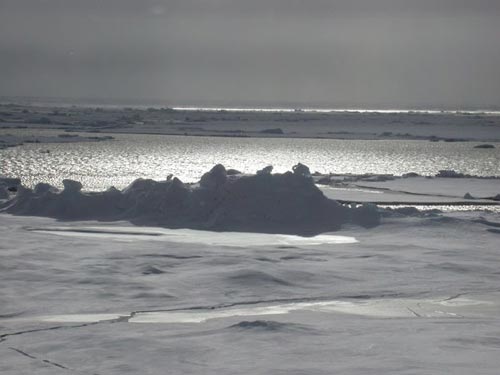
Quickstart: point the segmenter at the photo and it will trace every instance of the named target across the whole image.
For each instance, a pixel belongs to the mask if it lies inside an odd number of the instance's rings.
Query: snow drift
[[[169,178],[165,181],[138,179],[121,191],[112,187],[104,192],[85,193],[80,182],[64,179],[62,192],[49,184],[39,184],[33,189],[20,186],[15,197],[0,206],[1,211],[17,215],[43,216],[64,220],[95,220],[106,221],[127,220],[138,225],[150,225],[174,228],[186,228],[225,231],[236,231],[311,235],[340,229],[342,225],[350,222],[367,227],[379,224],[379,215],[375,206],[368,205],[355,208],[344,206],[328,198],[316,187],[307,167],[301,164],[294,167],[293,171],[280,174],[271,174],[271,168],[265,168],[254,175],[228,175],[224,166],[218,164],[202,176],[198,184],[185,184],[176,178]]]

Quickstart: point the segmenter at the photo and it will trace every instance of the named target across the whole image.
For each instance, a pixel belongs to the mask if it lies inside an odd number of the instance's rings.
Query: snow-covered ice
[[[379,214],[376,208],[369,206],[347,207],[325,197],[315,184],[309,173],[294,167],[294,171],[280,174],[263,173],[241,176],[228,175],[224,166],[218,164],[202,176],[198,184],[186,185],[176,178],[168,178],[164,181],[138,179],[121,191],[112,187],[103,192],[83,193],[80,181],[63,180],[64,189],[60,190],[45,183],[39,183],[32,189],[20,185],[17,189],[17,194],[4,204],[0,204],[0,211],[19,215],[44,216],[64,220],[96,220],[107,221],[128,220],[136,224],[161,226],[172,228],[184,228],[225,231],[236,231],[308,235],[314,235],[339,229],[343,224],[352,223],[367,227],[378,225]]]
[[[276,245],[287,246],[310,245],[354,243],[358,241],[353,237],[328,234],[317,235],[312,237],[305,237],[294,235],[239,232],[219,232],[183,229],[153,228],[132,228],[129,226],[112,226],[101,225],[97,226],[61,227],[47,227],[29,228],[28,230],[42,233],[53,234],[63,236],[80,236],[110,239],[121,241],[136,241],[140,240],[155,241],[164,241],[178,243],[183,243],[200,244],[214,246],[247,247],[250,242],[254,246],[269,246]]]
[[[229,233],[228,242],[214,240],[225,234],[181,231],[189,241],[181,241],[168,230],[135,226],[122,222],[107,224],[92,222],[59,222],[47,218],[0,215],[0,273],[3,287],[0,292],[0,353],[2,374],[18,374],[20,370],[40,374],[49,374],[58,371],[99,374],[174,373],[307,373],[328,374],[334,371],[349,374],[369,373],[470,374],[497,374],[500,322],[498,233],[492,231],[500,221],[497,214],[471,213],[431,217],[385,218],[379,226],[368,230],[357,227],[349,227],[333,234],[358,240],[345,242],[272,241],[280,235]],[[54,235],[63,231],[68,235]]]
[[[191,135],[197,136],[264,137],[298,137],[348,139],[408,139],[442,141],[468,140],[481,143],[500,141],[498,126],[500,122],[499,112],[494,112],[406,111],[322,111],[313,112],[281,111],[211,110],[200,110],[196,108],[173,109],[161,107],[153,108],[94,107],[74,106],[40,106],[23,103],[11,104],[0,104],[0,127],[8,130],[25,129],[54,129],[72,132],[90,132]]]
[[[15,178],[22,171],[23,181],[0,178],[0,359],[1,375],[70,373],[83,374],[428,374],[498,375],[500,343],[499,210],[476,210],[484,204],[498,204],[498,179],[378,176],[373,173],[403,174],[410,171],[434,175],[440,167],[483,176],[498,175],[499,114],[473,113],[291,113],[141,109],[52,108],[14,105],[2,107],[0,122],[0,154],[3,173]],[[235,175],[217,167],[195,184],[185,184],[167,174],[179,171],[193,177],[214,160],[188,160],[171,171],[171,154],[141,159],[141,152],[151,146],[155,155],[176,144],[176,155],[189,154],[209,138],[165,137],[162,143],[120,132],[198,136],[256,137],[262,141],[246,155],[261,155],[269,161],[232,158],[231,167],[252,173],[275,160],[275,174]],[[305,167],[296,168],[296,173],[283,173],[298,157],[306,157],[319,138],[375,140],[379,142],[329,141],[322,144],[323,157],[310,159],[324,172],[353,173],[347,176],[314,174],[314,179],[332,178],[328,185],[315,185]],[[414,209],[382,210],[370,204],[361,207],[339,204],[331,199],[354,202],[470,204],[468,212],[421,212]],[[49,144],[44,142],[81,142],[83,137],[57,136],[62,132],[73,135],[81,132],[112,133],[118,140],[87,144]],[[221,160],[242,150],[243,141],[221,151],[215,141],[203,152]],[[285,158],[274,160],[268,145],[278,145]],[[90,192],[87,186],[107,187],[116,180],[118,189]],[[124,154],[119,151],[143,140],[142,146]],[[39,142],[12,148],[11,140]],[[106,159],[94,164],[102,155],[116,157],[121,163]],[[493,143],[495,148],[473,148],[483,142]],[[273,144],[262,137],[287,138]],[[433,160],[420,161],[424,149]],[[82,176],[82,183],[65,179],[69,177]],[[60,160],[72,159],[61,169]]]
[[[396,177],[387,181],[369,181],[363,180],[335,183],[328,185],[317,185],[328,198],[342,201],[363,202],[369,202],[383,204],[397,203],[404,204],[427,204],[452,205],[463,204],[500,206],[497,196],[500,189],[500,179],[468,178],[460,178],[420,177],[404,178]]]

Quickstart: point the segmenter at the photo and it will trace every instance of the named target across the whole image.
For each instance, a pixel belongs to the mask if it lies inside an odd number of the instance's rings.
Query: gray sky
[[[488,107],[500,105],[500,1],[496,0],[85,0],[0,0],[0,95],[105,98],[112,99],[163,100],[170,105],[270,105],[395,108],[400,107]]]

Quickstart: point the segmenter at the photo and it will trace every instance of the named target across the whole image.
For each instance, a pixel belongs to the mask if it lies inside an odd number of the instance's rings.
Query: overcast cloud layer
[[[494,0],[169,0],[0,0],[0,95],[103,98],[148,100],[157,99],[171,105],[269,105],[348,107],[407,107],[484,108],[500,105],[500,1]]]

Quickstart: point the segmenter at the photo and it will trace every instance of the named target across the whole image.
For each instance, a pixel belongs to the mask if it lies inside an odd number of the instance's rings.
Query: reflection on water
[[[464,212],[475,211],[487,212],[500,213],[500,205],[485,205],[479,204],[475,205],[471,204],[463,205],[458,204],[450,205],[442,204],[444,205],[408,205],[404,204],[394,205],[383,205],[383,204],[378,207],[395,209],[402,208],[416,208],[421,211],[427,211],[438,210],[444,212],[455,212],[460,211]]]
[[[122,188],[138,177],[161,180],[171,173],[187,182],[196,181],[205,172],[217,163],[246,172],[253,172],[271,163],[277,172],[289,171],[298,161],[307,164],[313,171],[341,173],[388,173],[398,175],[412,171],[426,175],[433,175],[441,169],[451,169],[475,175],[500,175],[500,148],[483,150],[473,148],[473,144],[465,142],[447,143],[436,143],[424,141],[340,140],[312,139],[198,137],[119,134],[114,141],[90,143],[55,144],[29,144],[19,147],[0,151],[0,174],[21,177],[24,183],[31,186],[41,181],[60,186],[62,179],[69,178],[81,181],[87,190],[103,190],[113,185]]]

